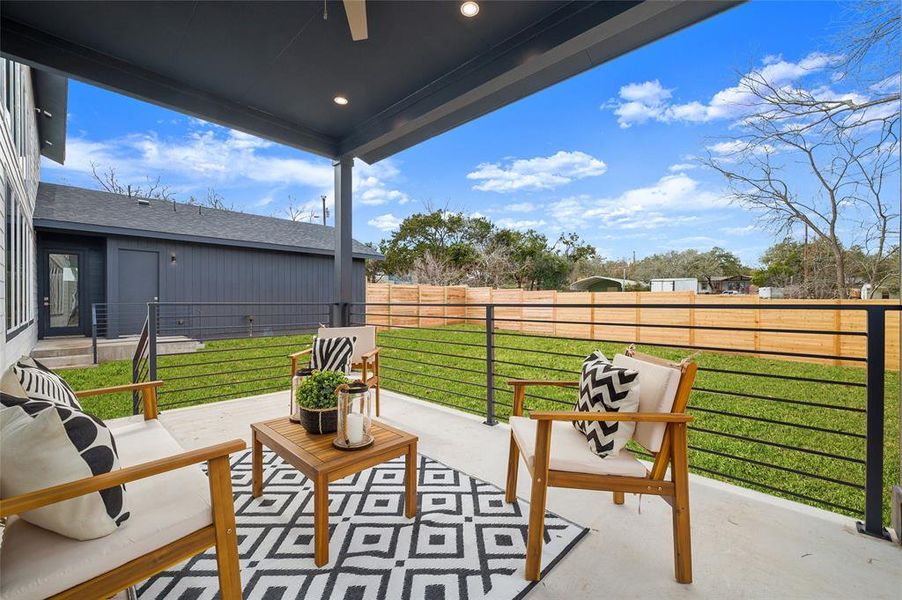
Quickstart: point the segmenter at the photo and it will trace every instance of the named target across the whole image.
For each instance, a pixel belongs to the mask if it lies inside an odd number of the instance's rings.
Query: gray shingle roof
[[[137,199],[107,192],[43,182],[39,185],[34,216],[35,227],[172,239],[214,244],[236,245],[287,251],[332,254],[334,250],[334,227],[224,210],[220,210],[161,200],[150,200],[148,205],[139,204]],[[354,257],[381,258],[380,254],[354,239],[353,246]]]

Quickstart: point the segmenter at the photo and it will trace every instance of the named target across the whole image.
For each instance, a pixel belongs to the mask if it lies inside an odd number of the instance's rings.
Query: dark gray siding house
[[[91,335],[91,306],[96,304],[109,336],[137,333],[143,323],[148,301],[193,303],[161,308],[162,333],[196,336],[198,328],[215,326],[227,329],[261,326],[290,328],[295,323],[327,320],[328,305],[332,300],[334,231],[332,227],[159,200],[138,199],[110,193],[55,184],[40,183],[33,220],[37,238],[38,290],[40,304],[39,337],[62,335]],[[367,246],[354,241],[354,300],[363,301],[365,293],[365,259],[378,259],[382,256]],[[221,306],[208,303],[324,303],[320,306],[305,308],[261,304]]]

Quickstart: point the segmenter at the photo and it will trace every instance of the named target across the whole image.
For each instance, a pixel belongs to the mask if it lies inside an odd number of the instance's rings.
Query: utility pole
[[[326,223],[327,225],[328,209],[326,205],[327,195],[321,195],[322,207],[322,223],[325,227]]]
[[[808,278],[808,227],[807,222],[804,227],[803,257],[803,289],[807,290]]]

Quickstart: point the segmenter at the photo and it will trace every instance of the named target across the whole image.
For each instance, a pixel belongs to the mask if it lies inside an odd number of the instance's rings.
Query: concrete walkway
[[[899,600],[902,596],[902,547],[857,534],[853,520],[829,512],[692,475],[691,494],[694,584],[681,586],[673,578],[671,508],[659,498],[628,496],[625,506],[615,506],[607,493],[557,489],[549,490],[548,509],[590,529],[590,534],[573,549],[530,594],[529,599],[636,598],[859,598]],[[509,430],[505,425],[488,427],[479,418],[386,391],[382,397],[383,420],[419,435],[419,452],[502,487],[505,477]],[[164,412],[160,419],[187,449],[237,437],[249,440],[249,423],[288,414],[288,391]],[[528,499],[530,478],[521,466],[519,496]]]

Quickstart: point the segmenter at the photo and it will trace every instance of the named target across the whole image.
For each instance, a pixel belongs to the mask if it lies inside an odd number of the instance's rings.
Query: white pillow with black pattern
[[[101,420],[66,403],[30,397],[22,387],[14,368],[9,368],[0,379],[0,496],[6,498],[120,469],[115,443],[108,428]],[[78,540],[94,539],[112,533],[128,519],[124,485],[80,496],[20,514],[20,518],[32,524]]]
[[[324,371],[337,371],[347,374],[351,371],[354,349],[357,339],[355,335],[350,337],[314,338],[310,366],[313,370]]]
[[[576,410],[584,412],[635,412],[639,405],[639,371],[614,366],[600,351],[595,351],[586,358],[582,368]],[[636,426],[635,422],[619,421],[574,421],[574,426],[586,436],[590,449],[601,457],[617,454],[632,437]]]
[[[81,411],[81,406],[74,391],[61,377],[33,358],[23,357],[12,366],[12,370],[23,389],[30,398],[36,400],[44,400],[66,405]]]

